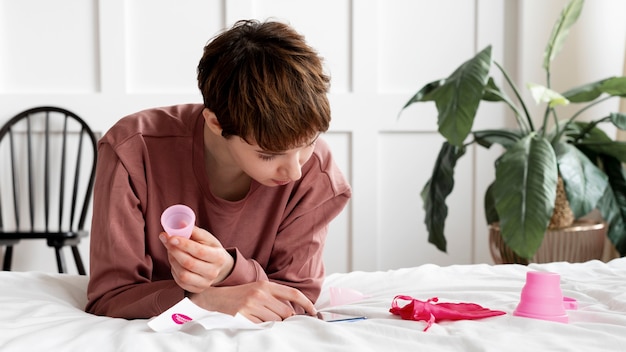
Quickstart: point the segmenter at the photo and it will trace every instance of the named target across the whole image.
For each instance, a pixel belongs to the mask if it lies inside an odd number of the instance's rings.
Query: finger
[[[202,286],[203,278],[196,274],[192,273],[180,268],[178,265],[172,265],[171,270],[174,281],[182,288],[188,292],[197,293],[204,291],[207,288]]]
[[[207,245],[206,243],[201,243],[188,239],[175,236],[170,236],[166,233],[161,233],[160,238],[168,250],[168,253],[172,254],[182,266],[196,273],[211,271],[211,268],[202,265],[204,262],[221,266],[223,265],[227,255],[226,251],[217,240],[218,246]]]
[[[208,279],[201,274],[204,266],[206,271],[211,271],[211,265],[195,258],[187,253],[180,249],[180,239],[176,236],[169,236],[166,232],[162,232],[159,236],[161,241],[167,249],[168,260],[173,279],[179,286],[187,291],[196,293],[201,292],[212,285],[213,281],[211,278]]]
[[[193,288],[199,288],[198,282],[200,281],[198,274],[191,272],[180,265],[174,256],[168,253],[168,259],[170,263],[170,269],[173,277],[178,284],[185,289],[192,288],[192,291],[196,291]]]
[[[186,284],[182,282],[177,279],[177,276],[174,275],[173,278],[176,284],[182,289],[190,293],[200,293],[206,290],[205,289],[205,288],[200,287],[187,284]]]
[[[161,241],[168,251],[171,249],[170,241],[170,237],[172,237],[166,232],[161,232],[159,235],[159,240]]]
[[[303,294],[302,295],[302,299],[299,299],[297,302],[293,301],[291,302],[302,307],[307,314],[311,316],[315,316],[317,315],[317,311],[313,303]]]
[[[223,261],[225,257],[226,251],[218,240],[207,231],[196,227],[195,235],[192,233],[191,239],[170,237],[168,243],[191,255],[196,258],[209,262],[214,262],[219,265],[223,264]]]
[[[166,232],[162,232],[159,234],[159,238],[164,245],[169,249],[173,246],[180,247],[187,250],[195,243],[201,243],[208,246],[214,247],[223,248],[220,242],[211,234],[207,231],[195,226],[189,239],[179,236],[171,236]]]
[[[275,297],[292,303],[297,305],[303,308],[307,314],[314,316],[318,313],[317,312],[312,302],[300,291],[294,288],[279,284],[275,284],[272,288],[272,292]]]
[[[222,247],[221,242],[214,236],[209,232],[203,229],[196,226],[194,226],[190,238],[191,239],[195,241],[209,245],[214,246]]]
[[[196,292],[211,286],[219,272],[219,268],[212,263],[206,261],[200,258],[195,257],[189,253],[181,249],[180,243],[171,244],[177,241],[176,237],[169,240],[164,239],[167,243],[166,245],[168,257],[172,273],[177,283],[182,287],[186,289],[193,287],[195,288],[188,291]],[[204,246],[197,243],[196,245]]]
[[[217,245],[213,246],[184,238],[172,236],[162,233],[161,238],[168,250],[168,255],[171,255],[170,263],[175,262],[179,263],[181,267],[189,271],[197,274],[204,279],[195,285],[206,288],[225,279],[230,273],[234,265],[234,258],[216,240]],[[208,233],[209,239],[213,237],[209,233],[199,228],[200,232]],[[183,275],[184,271],[178,271]]]
[[[289,309],[287,313],[280,314],[275,312],[273,307],[257,306],[254,310],[239,312],[241,314],[245,316],[252,321],[256,323],[271,321],[281,321],[289,317],[294,315],[293,310]],[[283,302],[283,310],[285,310],[286,306]]]
[[[257,282],[260,288],[251,295],[256,296],[256,300],[250,301],[254,304],[246,306],[249,313],[264,321],[273,320],[284,320],[296,314],[294,305],[302,306],[308,314],[315,315],[316,313],[312,303],[297,289],[287,286],[267,281]]]
[[[218,266],[201,258],[197,258],[187,252],[186,252],[175,247],[168,251],[168,258],[173,272],[181,283],[188,285],[192,285],[201,288],[208,288],[213,284],[220,273],[220,266]]]
[[[226,298],[235,305],[234,311],[243,315],[256,322],[269,321],[278,321],[283,320],[296,314],[291,304],[284,299],[278,298],[273,291],[273,286],[280,286],[278,284],[267,281],[259,281],[239,286],[219,289],[234,290],[234,294]]]

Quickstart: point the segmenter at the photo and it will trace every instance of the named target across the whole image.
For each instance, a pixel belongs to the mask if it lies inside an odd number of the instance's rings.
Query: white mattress
[[[557,263],[525,266],[513,265],[459,265],[443,267],[430,265],[380,272],[358,272],[328,275],[316,306],[321,310],[329,306],[329,287],[350,288],[369,296],[360,301],[335,307],[337,312],[367,315],[367,320],[353,322],[329,323],[308,316],[296,316],[261,330],[206,330],[197,324],[173,333],[157,333],[149,328],[145,319],[132,321],[90,315],[85,312],[87,277],[31,272],[0,272],[0,351],[200,351],[475,351],[626,351],[626,257],[606,263],[595,261],[579,264]],[[528,270],[551,271],[560,274],[563,294],[578,300],[579,308],[568,312],[569,324],[513,316]],[[422,300],[437,296],[440,302],[465,302],[476,303],[486,308],[505,311],[505,315],[477,320],[448,321],[438,322],[424,333],[425,322],[405,320],[389,313],[392,300],[398,294],[407,295]]]

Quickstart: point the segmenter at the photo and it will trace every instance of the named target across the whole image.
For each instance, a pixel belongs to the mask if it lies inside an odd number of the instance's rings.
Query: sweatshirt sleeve
[[[144,215],[140,207],[143,185],[131,183],[131,176],[109,144],[101,142],[98,152],[98,167],[95,181],[92,228],[90,243],[90,279],[88,287],[88,300],[86,311],[94,314],[131,319],[136,318],[148,318],[159,314],[184,298],[184,290],[178,286],[172,278],[153,278],[153,259],[147,252]]]

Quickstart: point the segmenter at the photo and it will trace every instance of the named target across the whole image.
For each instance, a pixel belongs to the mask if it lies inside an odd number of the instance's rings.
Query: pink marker
[[[171,236],[178,236],[188,238],[191,236],[192,229],[195,225],[195,214],[192,209],[185,205],[177,204],[169,207],[161,214],[161,223],[165,231]]]

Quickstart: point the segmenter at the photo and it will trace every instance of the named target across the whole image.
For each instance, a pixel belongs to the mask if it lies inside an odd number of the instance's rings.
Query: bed
[[[316,304],[318,309],[367,316],[367,320],[329,323],[309,316],[296,316],[258,330],[218,329],[207,330],[198,324],[187,323],[180,331],[165,333],[153,331],[147,324],[148,320],[127,320],[95,316],[85,313],[87,278],[83,276],[34,272],[0,272],[0,351],[187,351],[427,351],[626,351],[626,257],[606,262],[532,264],[528,266],[483,264],[442,266],[428,264],[410,268],[373,272],[355,272],[327,275],[320,298]],[[565,323],[521,317],[512,314],[516,308],[528,271],[547,271],[559,274],[563,295],[577,300],[578,309],[566,311],[570,322]],[[425,331],[426,322],[401,319],[389,312],[393,298],[400,294],[423,300],[437,296],[440,302],[471,302],[489,309],[505,311],[504,315],[474,320],[439,321]],[[340,288],[363,296],[350,302],[330,307],[330,289]]]

